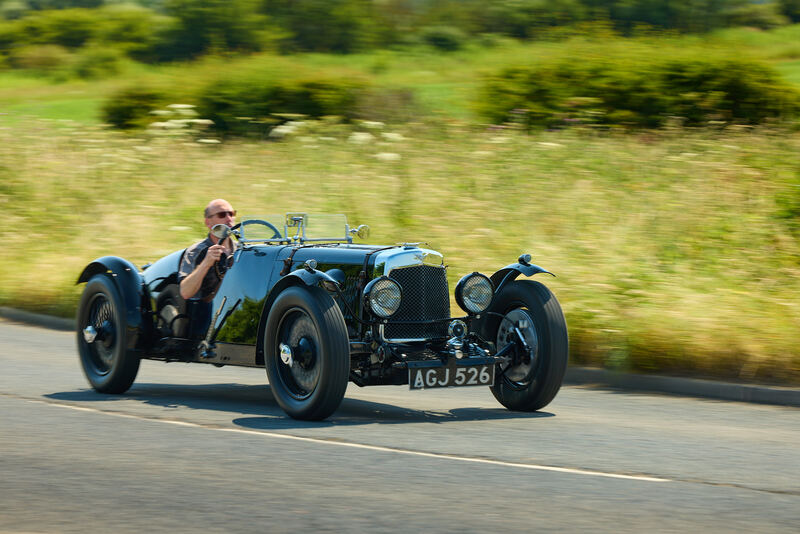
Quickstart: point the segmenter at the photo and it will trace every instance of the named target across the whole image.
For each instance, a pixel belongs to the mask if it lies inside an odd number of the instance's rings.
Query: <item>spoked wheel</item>
[[[345,322],[340,310],[331,297],[320,288],[295,286],[285,289],[273,303],[268,316],[264,338],[265,367],[274,397],[283,410],[293,418],[307,420],[320,420],[326,418],[338,408],[346,390],[349,374],[349,346]]]
[[[140,361],[138,357],[127,349],[127,335],[122,300],[114,284],[104,275],[97,275],[90,279],[85,288],[79,305],[77,317],[77,336],[78,348],[83,370],[91,386],[100,393],[123,393],[129,389],[136,377]]]
[[[568,357],[568,342],[567,327],[561,307],[553,294],[543,284],[533,281],[523,280],[509,283],[495,296],[482,328],[483,335],[496,341],[498,351],[512,342],[516,343],[513,364],[497,369],[495,384],[490,389],[498,401],[510,410],[523,411],[536,411],[550,403],[560,388],[566,370]]]

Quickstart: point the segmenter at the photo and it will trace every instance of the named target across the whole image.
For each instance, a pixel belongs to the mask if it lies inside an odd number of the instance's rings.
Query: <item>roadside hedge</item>
[[[275,115],[294,114],[315,118],[327,116],[338,116],[345,120],[353,119],[358,112],[360,98],[366,89],[366,84],[358,80],[323,76],[297,79],[287,79],[268,76],[244,76],[240,78],[216,80],[202,88],[197,101],[197,111],[201,117],[212,120],[216,129],[226,135],[265,135],[277,123],[282,121]]]
[[[640,50],[636,55],[588,54],[584,57],[568,57],[529,65],[508,67],[485,78],[476,108],[484,118],[495,124],[514,122],[526,128],[557,127],[578,123],[611,126],[659,127],[676,120],[688,126],[706,125],[715,121],[727,123],[758,124],[773,119],[795,118],[800,107],[800,94],[781,80],[778,74],[769,67],[753,60],[695,53],[683,55],[664,52],[644,53]]]

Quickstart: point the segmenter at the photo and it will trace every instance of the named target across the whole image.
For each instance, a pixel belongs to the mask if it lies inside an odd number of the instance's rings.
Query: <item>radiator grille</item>
[[[445,268],[426,265],[420,265],[395,269],[390,272],[389,277],[395,279],[401,286],[403,290],[401,306],[397,313],[392,316],[384,331],[385,338],[389,340],[398,339],[429,339],[447,337],[447,321],[429,324],[393,324],[394,321],[424,321],[442,319],[448,319],[450,316],[448,287]]]

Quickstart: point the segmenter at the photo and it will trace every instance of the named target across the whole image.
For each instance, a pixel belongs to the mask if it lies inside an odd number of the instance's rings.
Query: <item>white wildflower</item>
[[[277,138],[281,138],[291,134],[295,132],[297,128],[288,123],[284,123],[286,124],[279,125],[272,129],[269,134],[269,137]]]
[[[167,108],[175,110],[179,110],[194,109],[195,107],[194,105],[188,104],[171,104],[167,106]]]
[[[364,127],[372,129],[381,129],[385,126],[383,122],[375,121],[371,121],[363,120],[365,121],[361,121],[361,123]]]
[[[374,139],[373,135],[367,132],[354,132],[348,137],[348,142],[355,144],[365,144],[370,142]]]
[[[381,153],[375,154],[375,158],[382,161],[390,162],[395,161],[399,161],[401,158],[400,154],[394,153],[385,152]]]
[[[221,142],[220,140],[211,138],[204,138],[200,139],[197,139],[196,143],[205,144],[220,144]]]
[[[191,121],[193,125],[204,127],[213,125],[214,123],[212,120],[208,119],[194,119]]]
[[[402,141],[406,139],[403,135],[399,133],[389,132],[385,132],[381,134],[383,138],[389,141],[397,142]]]
[[[174,113],[173,112],[169,110],[154,110],[150,111],[150,114],[156,116],[170,116]]]
[[[563,145],[558,143],[548,142],[539,142],[538,144],[541,146],[549,148],[557,148],[565,146]]]

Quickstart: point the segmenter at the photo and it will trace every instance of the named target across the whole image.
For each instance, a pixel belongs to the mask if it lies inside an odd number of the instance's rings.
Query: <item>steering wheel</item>
[[[273,230],[274,234],[271,238],[283,238],[282,233],[270,222],[259,219],[249,219],[244,221],[243,221],[238,225],[233,227],[234,229],[238,227],[236,226],[242,227],[246,225],[253,224],[258,224],[266,226],[272,230]]]

